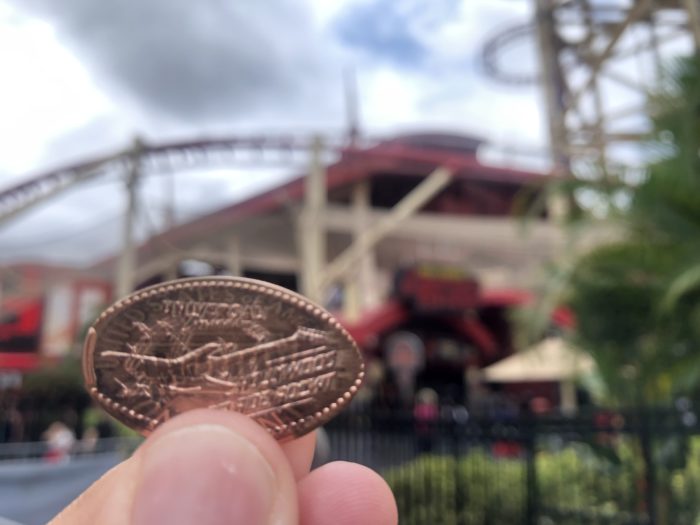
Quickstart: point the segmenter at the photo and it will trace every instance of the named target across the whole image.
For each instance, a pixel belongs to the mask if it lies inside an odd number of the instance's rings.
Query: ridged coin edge
[[[84,345],[83,364],[83,372],[89,394],[111,412],[116,412],[145,423],[149,427],[138,431],[147,436],[160,424],[164,422],[145,416],[115,401],[98,390],[94,367],[94,353],[99,325],[122,310],[136,303],[164,293],[199,287],[207,287],[212,285],[232,287],[238,289],[260,293],[275,297],[318,317],[340,333],[356,354],[360,365],[358,374],[354,382],[344,394],[312,415],[267,429],[274,436],[288,430],[301,432],[287,438],[292,439],[300,436],[313,429],[303,429],[322,419],[330,419],[352,399],[362,385],[365,365],[356,343],[344,327],[328,312],[305,297],[276,285],[250,279],[232,277],[200,278],[196,277],[179,280],[170,284],[157,284],[131,294],[114,303],[101,314],[90,328]]]

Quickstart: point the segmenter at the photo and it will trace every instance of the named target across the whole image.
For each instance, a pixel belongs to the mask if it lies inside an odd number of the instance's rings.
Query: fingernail
[[[276,492],[276,481],[273,469],[254,445],[229,429],[218,425],[199,425],[178,430],[159,438],[146,449],[141,460],[141,477],[136,488],[133,509],[133,525],[167,524],[172,525],[228,525],[235,523],[262,525],[269,523]]]

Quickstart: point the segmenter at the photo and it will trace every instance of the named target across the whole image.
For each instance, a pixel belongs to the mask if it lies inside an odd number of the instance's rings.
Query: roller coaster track
[[[499,63],[498,57],[507,47],[520,45],[524,40],[536,38],[536,30],[534,22],[513,26],[501,31],[490,38],[484,43],[481,53],[481,60],[484,71],[488,76],[503,83],[520,85],[523,84],[529,84],[537,81],[537,72],[532,72],[531,74],[517,73],[504,69]]]
[[[314,138],[310,136],[280,135],[258,135],[199,139],[199,140],[152,143],[137,142],[134,147],[79,163],[51,170],[31,177],[27,180],[0,191],[0,226],[29,209],[78,184],[116,173],[125,173],[136,161],[144,173],[166,170],[180,170],[215,165],[228,165],[244,163],[260,165],[288,165],[299,160],[299,156],[310,151]],[[326,139],[323,146],[327,152],[338,153],[345,145],[342,140]]]
[[[557,0],[552,3],[551,9],[556,9],[555,19],[558,29],[557,33],[559,40],[556,45],[568,48],[574,55],[579,64],[585,64],[588,57],[587,52],[575,38],[566,40],[567,29],[581,30],[587,18],[591,18],[602,33],[612,34],[625,24],[629,13],[633,9],[635,2],[630,7],[612,2],[589,5],[588,12],[584,7],[584,2]],[[491,78],[503,83],[516,85],[531,84],[539,81],[539,76],[536,70],[529,72],[518,72],[511,69],[503,59],[505,51],[522,45],[528,41],[537,44],[537,13],[535,19],[531,21],[511,26],[501,30],[486,39],[481,49],[481,61],[484,73]],[[636,20],[637,23],[653,24],[657,27],[665,27],[681,34],[688,29],[687,24],[681,20],[654,20],[650,15]],[[682,0],[652,0],[651,6],[656,9],[685,10],[686,6]]]

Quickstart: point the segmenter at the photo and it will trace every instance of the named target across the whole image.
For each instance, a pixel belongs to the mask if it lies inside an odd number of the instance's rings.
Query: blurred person
[[[22,442],[24,435],[24,419],[21,413],[13,403],[5,411],[4,417],[0,423],[0,442]]]
[[[432,451],[434,426],[440,416],[437,393],[432,388],[421,388],[416,395],[416,401],[414,407],[414,416],[418,446],[418,450],[420,453]]]
[[[68,460],[76,440],[73,431],[66,425],[60,421],[56,421],[49,426],[42,436],[46,444],[47,448],[43,458],[48,462],[56,463]]]
[[[335,461],[310,472],[310,467],[314,448],[315,432],[281,445],[250,418],[237,413],[208,410],[193,410],[169,420],[157,429],[131,457],[107,473],[48,524],[51,525],[145,525],[157,524],[180,525],[226,525],[235,523],[249,525],[356,525],[396,525],[398,521],[396,504],[387,483],[374,472],[360,465]]]
[[[22,414],[16,407],[12,407],[9,412],[10,430],[9,437],[9,441],[15,442],[19,442],[23,441],[24,437],[25,422]]]
[[[553,411],[553,406],[549,399],[543,396],[536,396],[529,400],[529,413],[535,416],[540,416],[545,415]]]

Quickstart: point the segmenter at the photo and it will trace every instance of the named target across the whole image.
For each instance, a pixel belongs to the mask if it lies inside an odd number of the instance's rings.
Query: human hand
[[[159,427],[131,457],[107,473],[55,518],[48,525],[234,525],[395,525],[398,521],[395,501],[388,486],[375,472],[356,464],[335,461],[309,473],[315,441],[313,433],[291,442],[280,445],[261,427],[246,416],[229,412],[206,410],[194,410],[178,416]]]

